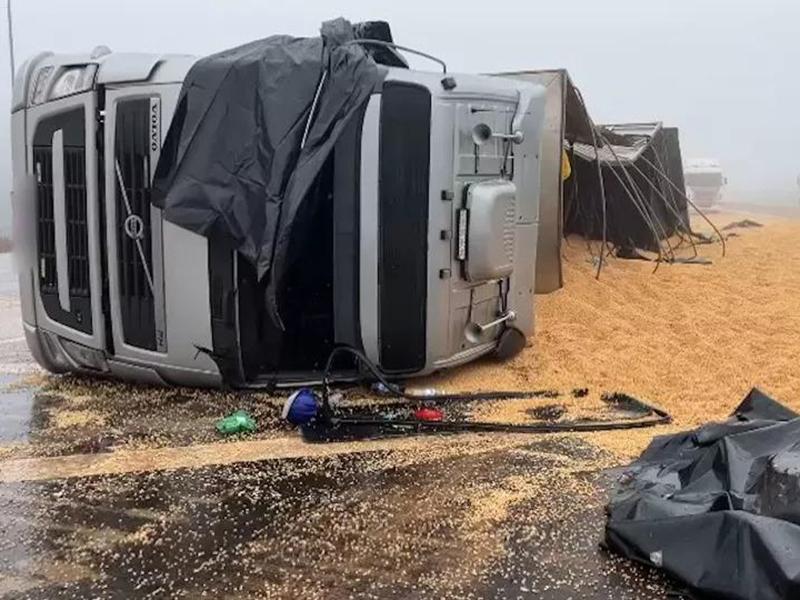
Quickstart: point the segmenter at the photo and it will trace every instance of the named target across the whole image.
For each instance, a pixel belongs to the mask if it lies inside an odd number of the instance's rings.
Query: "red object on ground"
[[[418,408],[414,413],[415,418],[421,421],[431,421],[435,422],[442,421],[444,416],[443,411],[433,408]]]

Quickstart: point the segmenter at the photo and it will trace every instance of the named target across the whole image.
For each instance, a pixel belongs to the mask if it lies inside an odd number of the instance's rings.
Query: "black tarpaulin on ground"
[[[365,102],[383,77],[372,55],[357,44],[349,43],[355,38],[354,27],[342,18],[322,24],[320,38],[300,38],[273,36],[204,58],[195,64],[185,78],[171,126],[167,134],[155,176],[153,203],[163,209],[166,220],[202,235],[225,240],[256,266],[260,277],[269,276],[268,304],[276,316],[275,291],[283,274],[292,229],[303,226],[300,207],[346,123]],[[357,31],[372,34],[381,28],[373,24]],[[305,126],[315,105],[308,131]]]
[[[606,545],[627,557],[660,567],[686,585],[701,598],[728,598],[746,600],[772,600],[800,598],[800,417],[754,388],[727,422],[710,424],[692,431],[656,438],[621,480],[610,506],[606,530]]]

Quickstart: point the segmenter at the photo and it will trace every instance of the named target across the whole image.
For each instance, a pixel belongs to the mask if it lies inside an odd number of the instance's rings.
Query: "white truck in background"
[[[687,161],[684,167],[684,175],[687,191],[687,195],[698,208],[703,209],[711,208],[720,202],[723,188],[727,183],[727,179],[724,175],[719,161],[715,159],[692,159]]]

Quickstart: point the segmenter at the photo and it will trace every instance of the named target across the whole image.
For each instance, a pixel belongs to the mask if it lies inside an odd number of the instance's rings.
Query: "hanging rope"
[[[661,225],[660,220],[654,215],[649,212],[649,207],[640,189],[628,172],[627,169],[608,140],[601,133],[601,138],[607,145],[609,150],[622,171],[631,187],[630,191],[613,168],[612,172],[617,178],[648,227],[653,234],[659,256],[653,272],[657,271],[660,263],[664,258],[663,246],[660,240],[663,238],[669,250],[669,256],[674,259],[674,251],[669,243],[667,234]],[[634,200],[633,194],[636,194],[636,200]],[[659,234],[658,228],[661,228],[661,233]]]
[[[726,256],[726,242],[724,237],[714,223],[708,218],[706,214],[697,207],[671,180],[664,172],[659,169],[650,161],[646,157],[642,156],[642,159],[658,173],[698,214],[710,225],[721,241],[722,249],[722,256]]]
[[[680,218],[683,223],[690,242],[697,251],[694,241],[694,234],[691,228],[691,223],[687,211],[684,222],[684,215],[681,213],[673,187],[667,186],[672,202],[672,207],[676,213],[680,214]],[[666,173],[667,171],[660,157],[659,153],[654,152],[655,160],[662,172]]]
[[[649,222],[644,211],[640,205],[638,200],[634,196],[627,188],[625,183],[615,169],[611,168],[610,171],[615,177],[625,193],[629,198],[639,214],[645,222],[647,227],[653,235],[657,243],[656,245],[658,254],[658,257],[654,271],[657,270],[658,266],[663,260],[663,251],[657,232]]]
[[[677,209],[677,207],[673,205],[655,184],[634,162],[632,166],[645,180],[650,185],[653,190],[663,201],[665,205],[682,224],[687,225],[683,222],[683,218]],[[694,253],[694,257],[698,256],[696,245],[690,235],[688,239],[691,244]],[[658,161],[658,153],[654,150],[654,155]],[[674,201],[674,195],[671,200]],[[681,239],[684,239],[681,234]]]
[[[607,243],[607,200],[602,170],[600,163],[598,147],[597,141],[596,126],[587,112],[587,117],[589,121],[592,138],[593,147],[595,152],[595,160],[600,191],[602,211],[602,244],[599,256],[595,279],[599,279],[600,273],[602,269]],[[585,107],[586,105],[579,88],[573,87],[580,101]]]

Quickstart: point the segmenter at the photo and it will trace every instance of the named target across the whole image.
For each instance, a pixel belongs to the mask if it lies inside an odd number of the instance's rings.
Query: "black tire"
[[[494,352],[495,357],[499,360],[504,361],[510,360],[522,352],[526,345],[526,338],[523,332],[514,327],[507,327],[500,335],[497,346]]]

